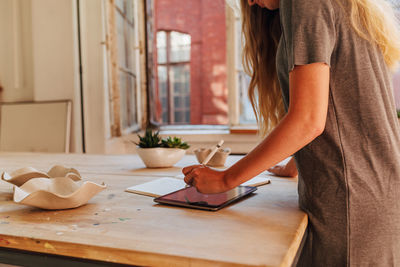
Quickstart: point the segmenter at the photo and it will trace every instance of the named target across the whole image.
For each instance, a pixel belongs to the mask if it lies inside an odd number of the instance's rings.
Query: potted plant
[[[138,135],[139,139],[139,143],[135,143],[137,146],[137,152],[141,159],[148,168],[152,168],[171,167],[179,161],[185,155],[186,151],[190,146],[186,142],[182,142],[181,138],[173,137],[168,137],[167,139],[163,139],[159,136],[159,132],[153,133],[151,129],[147,129],[144,136]]]

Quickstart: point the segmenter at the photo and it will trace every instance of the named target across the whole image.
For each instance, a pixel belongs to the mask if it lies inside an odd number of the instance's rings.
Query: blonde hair
[[[397,67],[397,63],[400,59],[400,32],[398,26],[399,26],[393,8],[384,0],[348,0],[351,5],[350,18],[352,25],[355,30],[361,37],[378,45],[381,50],[387,65],[393,69]]]
[[[261,135],[264,136],[279,123],[280,119],[284,116],[284,107],[277,75],[276,71],[275,62],[277,47],[281,34],[279,16],[279,11],[270,11],[257,5],[249,6],[248,0],[241,0],[242,26],[242,30],[244,38],[243,55],[243,63],[245,71],[251,78],[248,94],[259,125]],[[395,15],[393,9],[385,0],[336,0],[343,6],[339,1],[346,1],[352,6],[348,13],[351,23],[355,31],[363,38],[378,45],[388,66],[393,69],[398,65],[396,64],[400,59],[400,33]]]
[[[251,78],[248,91],[248,95],[259,125],[259,132],[264,137],[280,120],[284,114],[284,110],[283,101],[278,80],[275,62],[277,48],[281,34],[280,20],[278,11],[272,11],[258,7],[257,5],[249,6],[246,0],[241,0],[242,22],[242,30],[244,38],[243,51],[243,66],[245,71]]]

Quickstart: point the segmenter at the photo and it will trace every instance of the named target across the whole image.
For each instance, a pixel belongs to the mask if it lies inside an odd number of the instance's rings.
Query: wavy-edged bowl
[[[60,165],[54,165],[47,173],[51,178],[60,177],[68,177],[75,181],[77,181],[81,180],[81,176],[79,172],[74,168],[68,168],[64,166]]]
[[[66,177],[70,177],[73,181],[77,181],[81,180],[81,175],[76,169],[72,168],[67,168],[63,166],[59,165],[54,165],[47,173],[43,172],[31,167],[25,167],[17,170],[9,174],[7,172],[3,172],[1,179],[9,183],[13,184],[17,186],[21,186],[31,179],[36,178],[45,178]]]
[[[14,202],[22,204],[50,210],[75,208],[85,204],[94,196],[106,188],[105,184],[100,185],[89,181],[81,182],[74,182],[70,177],[60,177],[51,179],[45,178],[35,178],[31,179],[19,187],[17,186],[14,187]]]

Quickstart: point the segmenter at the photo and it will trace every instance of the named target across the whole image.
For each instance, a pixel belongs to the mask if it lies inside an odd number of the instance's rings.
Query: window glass
[[[254,112],[250,101],[248,97],[248,87],[250,83],[250,76],[249,76],[243,72],[245,71],[242,71],[238,72],[238,79],[239,79],[238,83],[239,89],[240,107],[240,115],[239,120],[240,124],[244,125],[247,124],[256,124],[256,120]]]
[[[127,21],[131,24],[132,24],[133,27],[135,27],[134,22],[134,5],[133,1],[127,1],[126,6],[126,15]]]
[[[190,122],[190,69],[189,65],[178,65],[171,67],[172,77],[171,83],[171,88],[173,88],[173,95],[174,103],[173,107],[175,115],[174,122],[181,124],[189,124]],[[188,116],[184,114],[189,114]]]
[[[126,128],[128,124],[127,118],[128,116],[127,112],[123,112],[126,110],[127,110],[127,100],[126,102],[127,96],[127,92],[128,84],[126,74],[122,72],[122,73],[119,74],[119,78],[120,98],[120,103],[121,125],[122,129]]]
[[[127,102],[127,107],[126,111],[128,115],[126,128],[127,128],[133,125],[137,124],[137,119],[136,98],[137,98],[136,94],[137,90],[136,85],[137,85],[135,76],[131,74],[127,75],[128,82],[127,80],[128,88],[131,88],[131,90],[127,90],[127,99],[126,104]]]
[[[119,9],[119,10],[123,12],[125,9],[125,1],[127,0],[115,0],[115,7]]]
[[[150,94],[151,100],[150,106],[154,106],[150,111],[153,122],[161,125],[178,124],[228,124],[228,113],[227,60],[226,19],[225,0],[202,1],[196,0],[179,1],[179,4],[173,4],[171,0],[154,0],[154,11],[147,25],[152,25],[153,39],[149,45],[155,60],[151,61],[155,65],[151,70],[154,74],[155,85]],[[166,92],[162,92],[165,88],[165,72],[167,73]]]
[[[170,35],[171,41],[171,62],[183,62],[190,61],[190,55],[191,39],[190,35],[172,31]]]
[[[157,34],[157,56],[158,64],[163,64],[167,62],[167,35],[165,31],[159,31]]]
[[[122,129],[128,128],[136,123],[136,107],[135,103],[136,99],[136,82],[135,78],[130,73],[120,72],[120,96],[121,120],[121,125]]]
[[[162,114],[161,115],[162,121],[168,121],[168,94],[167,81],[168,83],[167,76],[167,67],[165,66],[158,66],[158,85],[159,99],[162,111],[161,110]]]
[[[242,60],[242,44],[243,38],[241,30],[241,22],[240,17],[237,16],[235,22],[235,27],[236,35],[235,33],[236,41],[235,39],[237,50],[236,56],[238,79],[238,92],[240,101],[239,106],[240,117],[239,118],[239,124],[243,125],[250,124],[256,124],[256,120],[254,112],[250,101],[248,97],[248,87],[250,83],[251,77],[246,74],[243,67]]]
[[[110,51],[111,71],[112,86],[110,88],[111,110],[112,136],[120,136],[122,131],[131,129],[133,127],[137,127],[138,122],[137,109],[137,82],[136,77],[137,73],[135,61],[136,60],[135,39],[135,35],[134,14],[134,0],[117,0],[114,2],[110,2],[110,7],[113,13],[113,21],[109,21],[108,28],[108,32],[111,42],[109,47]]]
[[[125,22],[123,16],[118,12],[116,12],[116,19],[117,35],[118,63],[121,66],[126,67],[127,65],[126,45],[125,40],[126,42],[125,26]]]
[[[135,74],[138,73],[139,70],[136,69],[136,63],[135,65],[137,54],[136,56],[135,49],[135,31],[131,24],[127,24],[130,26],[128,27],[127,28],[127,32],[129,40],[127,40],[126,49],[127,50],[129,50],[129,53],[127,53],[127,57],[126,62],[127,60],[126,66],[129,71]]]
[[[157,74],[158,84],[157,91],[159,96],[158,100],[159,120],[162,124],[190,124],[190,57],[191,39],[190,35],[173,31],[159,31],[157,34],[157,47],[158,57]]]

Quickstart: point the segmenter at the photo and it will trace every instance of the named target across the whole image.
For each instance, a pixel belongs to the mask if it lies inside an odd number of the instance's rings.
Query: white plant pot
[[[137,147],[137,152],[140,157],[144,163],[148,168],[154,168],[171,167],[175,164],[182,159],[186,152],[186,150],[177,148],[163,148],[159,147],[155,148],[143,148]]]

